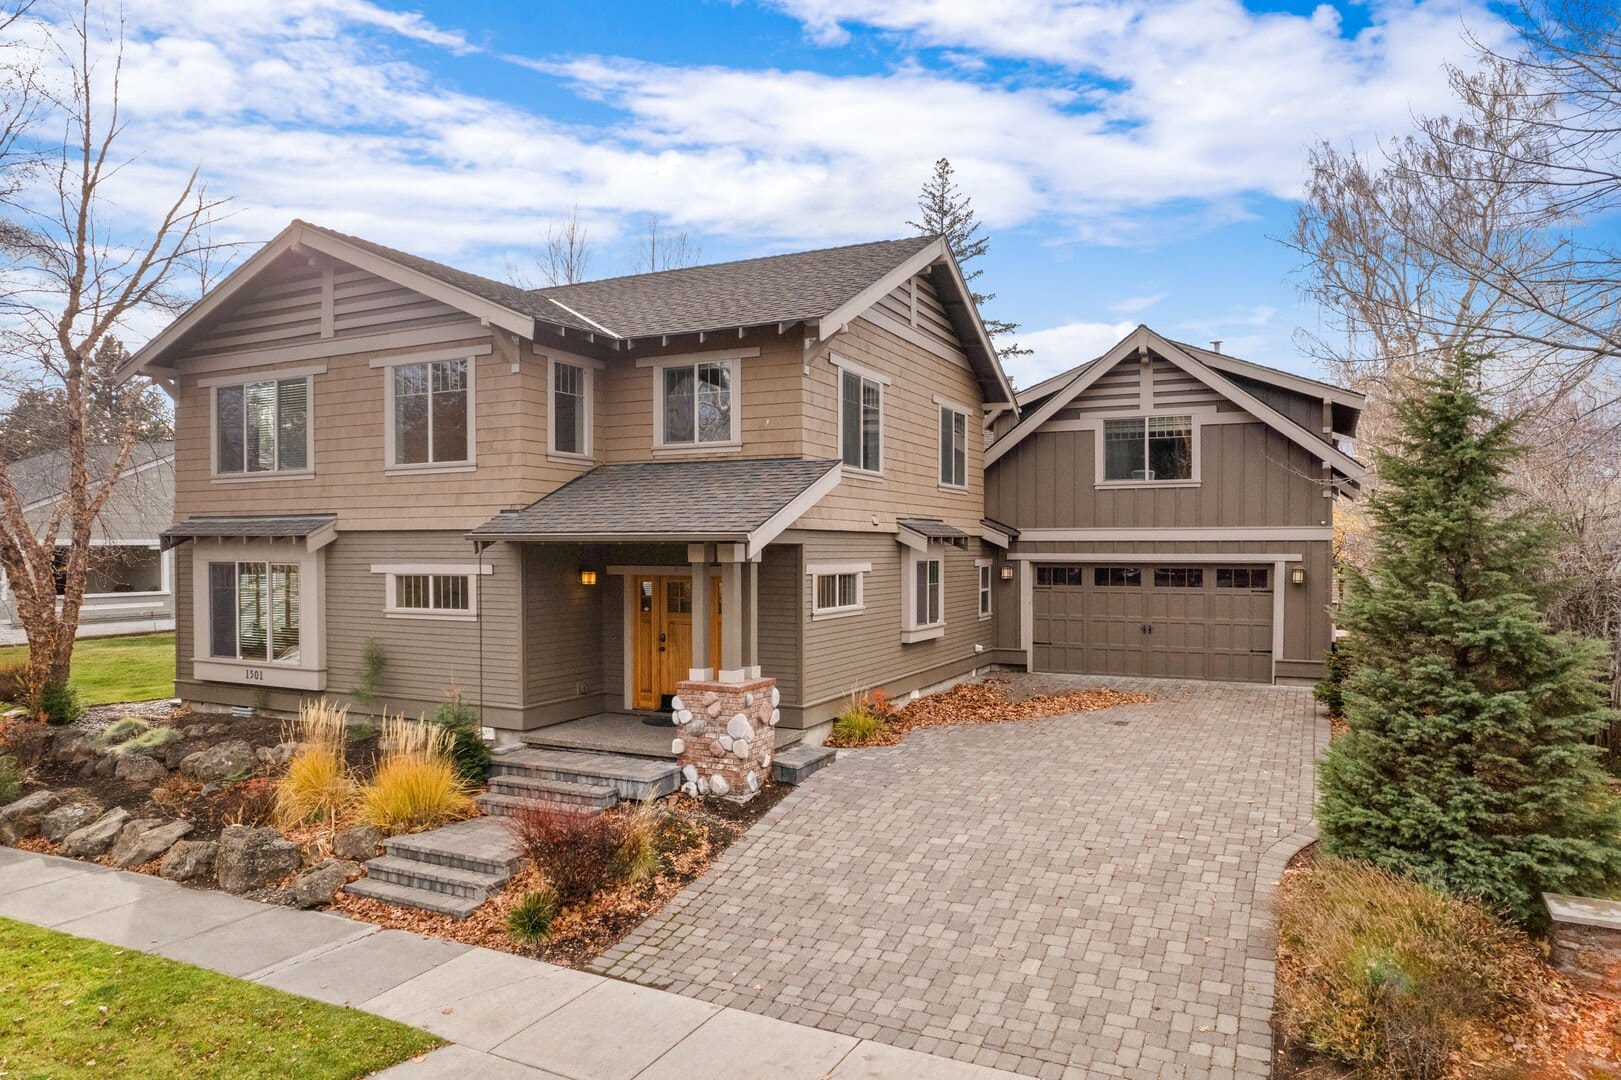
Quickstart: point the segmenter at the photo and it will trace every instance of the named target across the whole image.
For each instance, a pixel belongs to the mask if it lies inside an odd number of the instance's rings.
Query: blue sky
[[[193,164],[234,208],[220,235],[246,243],[267,238],[295,215],[498,276],[524,267],[547,227],[576,205],[592,231],[594,276],[627,272],[630,243],[650,215],[700,241],[705,261],[904,234],[916,189],[936,156],[950,156],[994,240],[981,284],[998,296],[987,312],[1020,323],[1037,356],[1012,366],[1022,384],[1089,358],[1139,320],[1184,340],[1223,339],[1236,355],[1305,371],[1291,337],[1317,323],[1289,275],[1296,259],[1275,240],[1289,232],[1306,147],[1317,138],[1364,147],[1403,128],[1411,114],[1449,106],[1443,63],[1467,58],[1463,29],[1497,40],[1504,24],[1476,0],[1376,0],[1318,5],[1210,0],[764,0],[648,3],[398,3],[388,0],[129,0],[125,92],[128,152],[141,155],[121,178],[120,207],[137,223]]]

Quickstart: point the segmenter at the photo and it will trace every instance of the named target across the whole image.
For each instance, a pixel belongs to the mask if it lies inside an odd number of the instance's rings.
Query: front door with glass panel
[[[629,578],[633,592],[631,617],[632,665],[631,706],[638,709],[658,710],[667,708],[677,682],[686,679],[691,666],[693,595],[691,575],[669,576],[645,576]],[[710,600],[711,651],[710,666],[718,668],[720,652],[720,592],[718,579],[713,579]]]

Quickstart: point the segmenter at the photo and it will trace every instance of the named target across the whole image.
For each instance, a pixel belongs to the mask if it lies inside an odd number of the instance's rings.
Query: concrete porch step
[[[572,804],[604,810],[612,808],[619,800],[619,795],[613,786],[607,784],[585,783],[540,778],[521,774],[507,774],[490,777],[490,793],[532,799],[544,802]]]
[[[483,898],[460,897],[371,878],[363,878],[347,885],[344,889],[349,895],[381,901],[405,907],[448,915],[460,919],[468,917],[483,904]]]
[[[484,817],[470,819],[427,832],[390,837],[384,844],[387,855],[435,865],[509,877],[523,861],[504,822],[498,819]]]
[[[572,802],[556,801],[544,796],[510,795],[491,792],[477,796],[475,801],[485,815],[493,817],[511,817],[528,808],[538,807],[562,813],[576,814],[582,817],[595,817],[603,813],[603,809],[597,806]]]
[[[389,855],[366,861],[365,867],[369,879],[481,902],[504,885],[511,875],[506,873],[494,874],[456,868]]]
[[[778,752],[772,760],[772,771],[774,780],[792,785],[800,784],[812,774],[833,763],[837,753],[834,748],[815,746],[801,743]]]
[[[525,749],[496,757],[491,767],[491,778],[506,776],[526,776],[531,778],[612,787],[620,798],[641,801],[662,797],[678,790],[680,782],[680,769],[671,761],[625,755],[575,751]]]

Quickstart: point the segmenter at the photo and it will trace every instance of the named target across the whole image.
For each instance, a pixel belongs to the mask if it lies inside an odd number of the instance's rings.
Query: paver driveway
[[[1018,676],[1020,692],[1105,684],[1155,694],[1155,703],[1012,724],[959,726],[914,732],[901,746],[852,752],[785,798],[692,887],[596,963],[597,970],[697,998],[856,1036],[1045,1077],[1267,1075],[1272,974],[1268,885],[1310,824],[1314,760],[1329,734],[1306,689],[1060,676]]]

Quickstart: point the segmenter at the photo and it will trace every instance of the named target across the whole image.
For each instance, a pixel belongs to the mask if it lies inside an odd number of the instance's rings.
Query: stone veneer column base
[[[736,683],[690,680],[677,683],[672,715],[678,731],[671,745],[682,771],[682,791],[690,795],[720,796],[744,803],[753,797],[769,778],[779,714],[780,695],[774,679],[766,677]]]
[[[1542,897],[1550,916],[1549,942],[1551,964],[1559,971],[1590,991],[1609,998],[1621,999],[1621,902],[1545,893]]]

